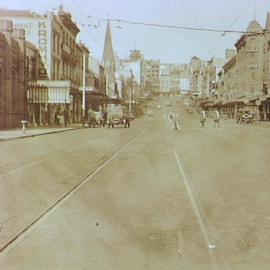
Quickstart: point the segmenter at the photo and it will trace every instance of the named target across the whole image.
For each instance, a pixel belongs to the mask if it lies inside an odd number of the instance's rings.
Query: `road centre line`
[[[1,258],[8,254],[28,235],[51,214],[62,205],[69,199],[83,186],[88,182],[100,171],[109,163],[114,159],[122,152],[132,143],[140,136],[149,128],[145,128],[135,136],[127,143],[119,148],[120,149],[104,161],[102,163],[80,182],[78,183],[62,196],[52,205],[38,217],[20,232],[0,248],[0,258]]]
[[[216,270],[223,269],[227,269],[227,267],[221,268],[220,264],[218,263],[216,250],[217,248],[212,242],[210,238],[209,234],[207,230],[207,227],[201,213],[199,204],[194,195],[193,194],[191,186],[188,181],[179,157],[176,151],[174,151],[174,154],[182,180],[183,180],[185,188],[189,198],[196,217],[206,245],[206,247],[209,253],[212,264],[213,269]]]

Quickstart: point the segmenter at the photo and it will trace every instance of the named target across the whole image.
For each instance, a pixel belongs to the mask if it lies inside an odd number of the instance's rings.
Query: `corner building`
[[[77,123],[81,121],[81,117],[82,95],[80,89],[82,78],[82,70],[77,68],[80,63],[79,59],[82,57],[80,52],[77,48],[76,37],[80,30],[72,19],[71,14],[64,11],[61,5],[57,15],[50,11],[45,15],[39,15],[28,11],[0,10],[0,17],[12,20],[15,26],[25,30],[26,40],[34,44],[39,50],[43,66],[38,67],[38,79],[37,83],[47,89],[45,102],[42,100],[35,100],[35,103],[40,103],[41,111],[48,115],[47,120],[45,124],[51,124],[55,123],[55,117],[56,113],[64,113],[67,117],[68,123]],[[36,97],[44,96],[38,93],[35,93]]]
[[[12,21],[6,20],[0,20],[0,27],[1,31],[0,36],[0,129],[6,129],[18,127],[20,125],[20,121],[25,119],[26,115],[26,91],[24,79],[25,77],[25,69],[24,69],[26,45],[24,35],[24,31],[20,29],[13,29]]]

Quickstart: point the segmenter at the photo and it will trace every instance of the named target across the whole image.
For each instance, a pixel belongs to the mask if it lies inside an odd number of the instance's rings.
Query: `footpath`
[[[49,134],[62,132],[66,132],[72,130],[83,128],[82,125],[77,124],[79,125],[70,125],[67,127],[61,127],[63,128],[55,127],[38,127],[28,128],[24,131],[21,129],[1,130],[0,131],[0,142],[3,141],[18,139],[23,138],[39,136]]]
[[[236,119],[222,119],[221,117],[221,123],[223,122],[227,123],[225,122],[232,124],[230,125],[235,125],[239,126],[244,125],[242,126],[247,126],[263,128],[270,128],[270,121],[253,121],[253,123],[252,124],[248,124],[242,123],[243,124],[236,123]],[[211,120],[213,119],[211,118],[207,118]]]

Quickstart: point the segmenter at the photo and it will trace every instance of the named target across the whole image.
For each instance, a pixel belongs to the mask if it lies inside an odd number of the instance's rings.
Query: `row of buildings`
[[[116,94],[123,98],[129,99],[130,95],[134,102],[150,94],[155,95],[165,95],[178,94],[181,92],[189,91],[191,86],[190,81],[191,77],[188,64],[181,64],[163,63],[158,59],[145,59],[141,51],[136,49],[132,50],[128,58],[123,60],[118,57],[113,48],[112,35],[109,21],[107,28],[103,58],[104,60],[105,73],[107,74],[108,81],[107,88],[107,92],[115,95]],[[132,89],[132,95],[129,94],[130,89]],[[126,85],[129,87],[122,87]]]
[[[36,14],[32,12],[0,9],[0,129],[19,127],[21,120],[27,120],[30,125],[55,125],[59,114],[64,115],[65,124],[82,123],[89,108],[101,111],[110,103],[120,103],[127,106],[129,110],[136,110],[149,94],[160,95],[168,95],[186,92],[190,93],[197,105],[207,108],[217,107],[231,117],[235,117],[239,109],[245,109],[251,111],[257,119],[270,121],[270,12],[267,16],[265,29],[256,20],[250,23],[245,34],[240,37],[235,44],[236,49],[227,49],[224,58],[213,58],[207,61],[194,56],[188,64],[177,64],[163,63],[159,60],[146,60],[140,50],[132,50],[128,58],[123,60],[116,53],[113,47],[113,40],[110,22],[108,22],[104,46],[103,58],[101,62],[92,57],[90,49],[86,45],[76,40],[80,30],[70,14],[60,6],[57,13],[48,12],[44,15]]]
[[[191,85],[192,92],[197,104],[205,108],[218,108],[231,118],[235,118],[239,110],[246,110],[253,114],[257,120],[270,120],[270,13],[267,14],[265,27],[263,27],[255,20],[251,21],[247,28],[246,33],[241,36],[235,43],[235,49],[231,49],[227,50],[225,59],[211,59],[209,62],[195,57],[192,58],[190,63]]]
[[[0,49],[0,129],[19,127],[21,120],[26,120],[33,125],[54,125],[57,121],[56,116],[62,113],[65,117],[65,123],[78,123],[82,121],[82,86],[91,91],[87,91],[93,98],[88,98],[89,102],[102,105],[105,95],[105,77],[104,68],[91,58],[89,49],[83,44],[75,40],[80,30],[72,19],[71,14],[64,11],[61,5],[57,14],[50,12],[42,16],[28,11],[0,10]]]
[[[89,108],[100,111],[105,109],[109,103],[119,103],[126,105],[128,109],[136,112],[147,96],[152,95],[168,95],[190,90],[190,81],[189,64],[172,64],[162,63],[158,60],[151,60],[145,59],[143,54],[137,49],[131,51],[129,57],[123,60],[119,57],[114,49],[110,21],[107,25],[102,61],[95,60],[87,46],[77,40],[80,30],[69,12],[64,11],[63,6],[60,6],[58,12],[48,12],[43,15],[37,14],[30,11],[0,9],[0,129],[5,129],[19,127],[22,120],[27,120],[28,125],[39,126],[57,125],[58,121],[58,116],[63,114],[66,125],[80,123],[84,121]]]
[[[48,12],[44,15],[37,14],[29,11],[0,9],[0,129],[5,129],[19,127],[22,120],[27,120],[28,125],[39,126],[56,125],[58,121],[58,116],[62,114],[66,124],[83,123],[89,108],[99,111],[103,110],[111,103],[120,103],[127,106],[131,110],[135,110],[144,98],[143,75],[144,65],[143,55],[137,50],[131,51],[129,59],[121,60],[114,49],[110,22],[108,22],[104,46],[103,59],[99,61],[92,57],[90,49],[82,43],[76,41],[80,30],[71,14],[67,12],[60,6],[58,12]]]

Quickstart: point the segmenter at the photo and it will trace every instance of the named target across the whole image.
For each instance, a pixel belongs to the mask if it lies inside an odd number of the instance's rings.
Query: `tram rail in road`
[[[66,201],[74,195],[75,192],[81,188],[88,182],[100,171],[114,159],[122,152],[149,128],[145,128],[137,134],[128,142],[124,145],[119,148],[115,153],[110,156],[105,160],[96,168],[92,171],[81,181],[75,185],[59,198],[49,207],[41,214],[27,226],[13,237],[10,240],[0,247],[0,257],[4,256],[10,252],[29,234],[45,219]]]

